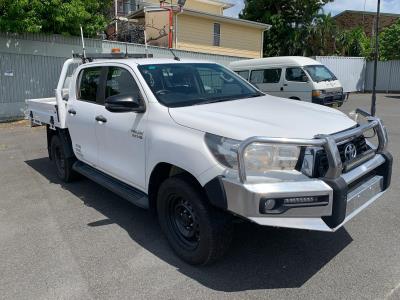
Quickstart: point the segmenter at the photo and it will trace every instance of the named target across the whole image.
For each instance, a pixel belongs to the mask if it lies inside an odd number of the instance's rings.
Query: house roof
[[[210,19],[217,21],[230,23],[239,24],[246,26],[257,28],[265,30],[269,30],[271,27],[271,25],[252,21],[230,17],[222,15],[218,15],[199,11],[190,9],[184,9],[181,14],[195,16]],[[132,19],[138,17],[144,16],[144,12],[153,11],[163,11],[164,9],[157,6],[148,6],[140,10],[134,12],[127,17]]]
[[[334,16],[333,17],[333,18],[337,18],[340,16],[347,14],[351,14],[368,15],[376,15],[376,12],[366,11],[350,10],[346,10]],[[381,16],[397,17],[400,18],[400,14],[388,13],[380,13]]]

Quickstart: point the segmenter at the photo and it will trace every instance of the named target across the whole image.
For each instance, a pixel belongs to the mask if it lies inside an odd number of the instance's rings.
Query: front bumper
[[[335,231],[379,198],[389,186],[391,173],[392,159],[389,153],[378,154],[372,159],[349,172],[342,175],[334,180],[312,179],[303,181],[270,183],[242,183],[236,179],[221,178],[226,195],[227,203],[227,209],[237,215],[241,216],[261,225],[321,231]],[[265,199],[279,199],[295,197],[311,197],[326,196],[329,201],[321,205],[292,207],[280,213],[265,213],[260,210],[260,204]]]
[[[312,97],[312,103],[317,104],[329,106],[335,105],[336,104],[341,105],[345,100],[346,95],[343,93],[339,93],[337,94],[327,95],[320,97]]]
[[[358,109],[358,113],[363,115],[367,118],[368,122],[355,128],[332,135],[317,136],[311,140],[256,137],[250,138],[242,142],[238,149],[238,178],[232,177],[222,177],[221,182],[225,196],[227,210],[262,225],[323,231],[335,231],[376,200],[386,191],[390,184],[391,179],[393,158],[386,150],[388,140],[386,131],[381,121],[377,118],[373,117]],[[292,144],[300,146],[316,146],[325,148],[329,168],[323,178],[313,179],[304,175],[299,179],[270,183],[249,181],[246,173],[244,157],[245,149],[253,143]],[[369,130],[374,130],[378,138],[379,143],[372,157],[368,155],[361,158],[349,169],[342,163],[337,144],[345,143]]]

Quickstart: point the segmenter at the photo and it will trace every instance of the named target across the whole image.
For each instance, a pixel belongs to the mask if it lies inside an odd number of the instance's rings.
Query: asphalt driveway
[[[323,233],[261,227],[247,223],[237,224],[234,242],[228,255],[215,265],[200,268],[187,265],[174,256],[162,234],[155,218],[149,213],[130,204],[89,180],[84,179],[70,184],[63,184],[57,179],[55,170],[47,157],[44,127],[30,128],[23,124],[0,124],[0,299],[244,299],[400,299],[400,211],[399,170],[400,144],[400,95],[379,95],[377,114],[384,119],[390,135],[390,149],[396,159],[391,189],[378,201],[336,233]],[[353,95],[342,109],[347,112],[357,107],[368,108],[370,95]]]

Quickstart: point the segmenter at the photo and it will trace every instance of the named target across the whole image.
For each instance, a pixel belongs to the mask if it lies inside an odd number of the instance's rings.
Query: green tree
[[[271,29],[264,34],[264,55],[268,56],[289,55],[305,55],[310,52],[308,43],[318,13],[326,3],[334,1],[332,0],[293,0],[289,1],[285,0],[246,0],[245,7],[239,17],[245,19],[269,24],[273,25]]]
[[[339,32],[336,41],[337,47],[339,54],[345,56],[362,57],[371,58],[373,50],[371,46],[371,39],[367,37],[362,27],[358,27],[351,30],[346,30]]]
[[[400,20],[396,23],[391,26],[386,28],[381,32],[380,39],[380,60],[400,60]]]
[[[80,35],[80,24],[84,29],[85,35],[90,36],[95,36],[97,32],[103,31],[107,23],[107,14],[111,6],[112,0],[103,1],[99,0],[0,0],[0,31],[7,32],[16,32],[20,33],[25,32],[37,33],[38,32],[63,34],[68,35]]]
[[[336,53],[336,37],[339,31],[339,30],[334,20],[330,14],[326,14],[322,13],[316,17],[312,25],[308,42],[308,55],[332,55]]]

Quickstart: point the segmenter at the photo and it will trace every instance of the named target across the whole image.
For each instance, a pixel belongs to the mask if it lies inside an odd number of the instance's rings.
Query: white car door
[[[95,131],[96,125],[95,116],[95,112],[99,105],[99,101],[100,83],[103,71],[103,67],[89,67],[81,70],[78,76],[76,92],[70,95],[67,105],[67,111],[68,113],[66,118],[74,152],[78,159],[93,166],[96,166],[98,157],[98,149]]]
[[[282,68],[271,68],[269,69],[252,70],[250,76],[250,82],[258,87],[262,91],[268,94],[275,96],[281,96],[281,80]]]
[[[112,112],[106,109],[104,105],[96,107],[96,117],[98,120],[96,124],[96,134],[98,138],[99,168],[108,174],[124,182],[139,188],[145,189],[145,139],[146,113],[128,112]],[[140,90],[135,79],[134,74],[129,67],[122,66],[109,66],[105,80],[104,87],[105,99],[110,96],[123,95],[131,96],[144,101]]]
[[[282,89],[282,97],[305,101],[310,102],[312,101],[312,88],[310,83],[310,79],[301,67],[287,67],[285,71]]]

